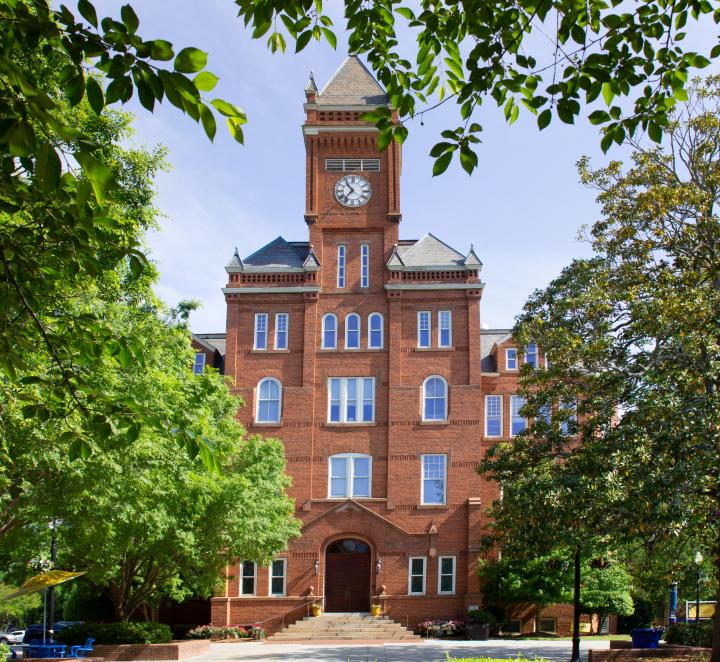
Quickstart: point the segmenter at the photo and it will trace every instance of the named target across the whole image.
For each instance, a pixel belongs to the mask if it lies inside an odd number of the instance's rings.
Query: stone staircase
[[[374,617],[367,613],[326,613],[316,617],[307,617],[290,625],[285,629],[270,637],[268,641],[273,642],[294,641],[370,640],[385,641],[421,641],[420,637],[396,622],[385,616]]]

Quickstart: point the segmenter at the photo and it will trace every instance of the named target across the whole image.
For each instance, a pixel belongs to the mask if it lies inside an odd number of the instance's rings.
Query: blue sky
[[[193,45],[209,52],[208,69],[221,78],[213,93],[242,107],[249,116],[244,147],[234,142],[222,125],[213,144],[208,141],[201,127],[166,103],[149,114],[132,100],[126,107],[136,113],[136,143],[167,145],[172,169],[158,178],[158,205],[164,215],[161,230],[148,237],[149,249],[161,272],[158,294],[171,306],[181,299],[200,299],[203,307],[192,315],[191,328],[198,332],[225,331],[225,304],[220,289],[226,282],[224,267],[236,246],[244,257],[280,234],[288,240],[305,240],[304,201],[303,89],[311,69],[321,87],[344,59],[347,45],[340,29],[337,50],[313,41],[302,53],[271,54],[263,41],[252,41],[230,0],[132,2],[141,22],[140,34],[145,38],[167,38],[178,48]],[[418,238],[429,231],[465,254],[471,242],[484,265],[481,276],[486,284],[481,309],[481,324],[491,327],[510,326],[530,292],[547,284],[572,258],[589,254],[589,246],[576,240],[579,228],[599,218],[595,194],[579,185],[575,164],[582,155],[589,155],[597,167],[609,159],[600,152],[597,129],[584,122],[572,127],[555,121],[540,133],[533,117],[524,112],[513,126],[507,126],[500,111],[491,100],[476,116],[484,128],[478,152],[480,165],[471,178],[454,163],[442,177],[432,178],[429,152],[442,129],[457,126],[456,109],[451,102],[424,117],[424,126],[412,121],[404,148],[401,187],[401,238]],[[98,13],[118,15],[121,2],[97,1]],[[282,182],[283,196],[277,196],[277,181]],[[609,156],[622,158],[618,150]]]

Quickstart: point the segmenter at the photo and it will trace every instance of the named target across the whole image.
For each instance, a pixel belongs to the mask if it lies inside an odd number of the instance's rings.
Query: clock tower
[[[385,265],[398,241],[398,226],[401,219],[399,181],[401,169],[401,145],[394,141],[381,153],[377,146],[378,132],[374,125],[361,119],[362,115],[380,106],[390,107],[387,95],[357,56],[349,56],[319,92],[312,73],[305,88],[306,101],[305,106],[306,118],[303,129],[306,152],[306,204],[305,219],[309,227],[309,238],[321,265],[328,268],[322,280],[323,290],[334,289],[337,259],[346,260],[367,250],[372,257],[367,280],[382,283]],[[361,282],[341,285],[346,291],[363,287]]]

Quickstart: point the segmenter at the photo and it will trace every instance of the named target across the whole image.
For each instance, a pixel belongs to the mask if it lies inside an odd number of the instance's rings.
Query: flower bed
[[[431,637],[435,637],[464,636],[465,632],[465,619],[433,619],[431,620],[425,620],[418,623],[417,628],[418,633],[424,636]]]
[[[259,640],[265,638],[265,630],[260,626],[223,626],[203,625],[188,631],[187,636],[190,639],[232,640],[247,639]]]

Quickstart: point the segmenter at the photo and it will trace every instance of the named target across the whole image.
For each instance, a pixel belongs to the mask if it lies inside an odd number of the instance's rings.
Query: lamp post
[[[53,643],[54,633],[54,620],[55,598],[55,587],[51,586],[48,590],[48,632],[50,643]],[[54,519],[48,524],[51,531],[50,564],[50,568],[54,569],[56,564],[57,556],[57,538],[56,533],[59,522]]]
[[[695,622],[698,623],[700,619],[700,594],[701,572],[701,566],[703,559],[702,554],[698,551],[695,555],[694,561],[695,561],[697,571],[696,574],[696,607]]]

